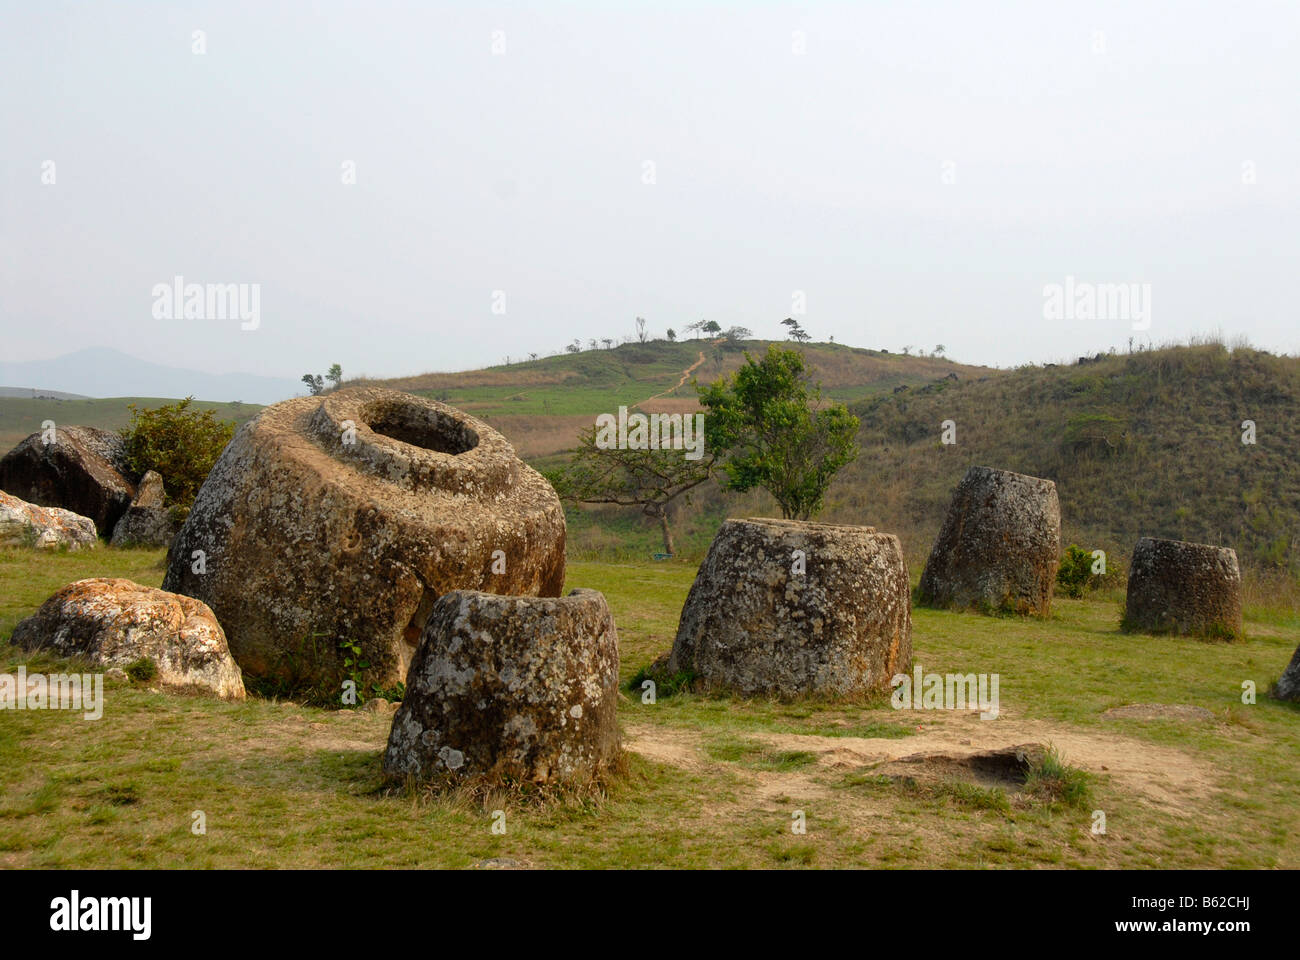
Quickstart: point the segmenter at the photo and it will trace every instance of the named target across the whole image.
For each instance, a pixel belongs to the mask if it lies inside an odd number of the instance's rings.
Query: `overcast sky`
[[[0,320],[6,361],[42,359],[97,344],[179,367],[290,376],[339,362],[349,374],[387,375],[477,367],[587,339],[628,335],[641,315],[655,332],[707,318],[778,338],[801,290],[813,338],[895,350],[944,344],[953,359],[1005,366],[1124,347],[1130,335],[1159,342],[1217,331],[1279,352],[1300,352],[1295,293],[1300,261],[1300,5],[1293,3],[761,3],[655,2],[508,4],[36,2],[0,0]],[[1134,335],[1130,318],[1045,320],[1044,285],[1074,282],[1150,284],[1150,330]],[[260,284],[260,323],[246,331],[237,319],[158,317],[154,288],[180,275],[190,284]]]

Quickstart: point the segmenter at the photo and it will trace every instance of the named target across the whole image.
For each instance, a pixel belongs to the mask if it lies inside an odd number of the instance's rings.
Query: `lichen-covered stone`
[[[1273,697],[1282,700],[1300,702],[1300,647],[1298,647],[1272,692]]]
[[[11,548],[31,547],[41,549],[56,549],[63,547],[72,550],[94,548],[98,543],[97,532],[93,521],[68,510],[36,506],[0,490],[0,547]]]
[[[155,682],[173,687],[202,688],[224,699],[245,699],[241,673],[231,656],[221,628],[211,610],[199,601],[141,585],[127,579],[93,578],[75,582],[54,593],[33,615],[16,625],[11,642],[30,651],[48,649],[64,657],[84,657],[105,668],[123,668],[146,658],[158,669]]]
[[[382,766],[389,777],[421,780],[464,777],[571,784],[587,783],[614,764],[620,750],[615,716],[619,662],[617,632],[603,594],[581,588],[562,598],[505,597],[473,591],[453,591],[435,604],[408,675],[405,695],[394,719]]]
[[[111,545],[115,547],[143,546],[152,547],[168,546],[180,527],[171,510],[164,505],[164,490],[162,477],[155,471],[149,469],[141,479],[131,504],[118,520],[113,530]]]
[[[1151,633],[1170,633],[1211,638],[1230,639],[1242,636],[1241,576],[1235,551],[1229,548],[1181,541],[1143,537],[1135,545],[1130,565],[1123,625],[1126,630]]]
[[[947,516],[929,556],[919,585],[918,602],[928,606],[994,613],[1007,612],[1048,617],[1061,550],[1060,509],[1055,484],[1050,480],[973,465],[956,488]]]
[[[670,674],[688,673],[703,687],[729,689],[746,695],[852,697],[889,692],[891,677],[910,668],[912,650],[909,579],[899,539],[867,527],[769,519],[726,520],[710,547],[687,598],[666,668]]]
[[[357,643],[370,666],[361,679],[388,687],[404,678],[429,611],[438,597],[454,589],[482,589],[502,594],[557,596],[564,585],[564,508],[546,480],[516,457],[509,442],[489,425],[441,403],[392,390],[357,387],[318,397],[298,398],[268,407],[237,433],[212,469],[170,550],[164,588],[203,599],[222,621],[233,654],[246,673],[305,684],[336,683],[343,673],[340,643]]]
[[[42,433],[31,434],[0,460],[0,489],[35,505],[64,509],[89,518],[95,523],[99,536],[110,537],[117,521],[129,506],[135,493],[135,485],[125,461],[125,443],[118,434],[90,427],[75,426],[57,427],[49,444]]]

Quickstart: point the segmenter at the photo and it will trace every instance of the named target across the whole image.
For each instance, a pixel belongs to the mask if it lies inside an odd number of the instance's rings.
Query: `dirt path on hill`
[[[632,409],[636,408],[672,393],[684,386],[693,372],[705,363],[705,353],[701,350],[695,363],[684,370],[678,383],[671,388],[636,404]],[[710,342],[715,345],[724,341],[726,337]]]
[[[705,356],[703,351],[699,351],[698,357],[697,361],[683,371],[681,378],[678,383],[671,388],[644,400],[634,405],[633,410],[645,404],[668,395],[681,388],[687,381],[692,373],[702,365],[705,361]]]

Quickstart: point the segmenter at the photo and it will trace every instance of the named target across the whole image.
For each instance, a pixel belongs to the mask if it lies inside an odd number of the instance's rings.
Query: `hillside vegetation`
[[[1065,542],[1107,551],[1111,563],[1126,565],[1136,538],[1149,535],[1233,546],[1247,567],[1300,570],[1300,432],[1300,359],[1211,343],[1114,356],[1070,366],[1027,367],[983,382],[943,382],[853,404],[861,420],[862,456],[843,473],[834,489],[835,503],[824,519],[870,523],[903,536],[911,560],[922,563],[942,520],[953,489],[969,465],[981,464],[1049,478],[1058,484]],[[957,443],[941,444],[941,423],[954,421]],[[1256,443],[1242,443],[1244,420],[1256,423]]]
[[[744,353],[762,354],[771,341],[659,340],[565,354],[467,372],[426,374],[397,379],[352,381],[348,385],[370,384],[408,391],[444,401],[491,423],[508,437],[522,456],[532,459],[550,457],[573,446],[577,433],[601,413],[615,413],[620,405],[649,411],[682,412],[698,410],[691,381],[708,382],[733,372],[744,362]],[[889,392],[900,386],[920,386],[954,373],[963,378],[988,376],[996,371],[935,357],[907,356],[825,342],[801,346],[814,378],[821,381],[828,397],[845,403]]]
[[[851,402],[850,409],[861,418],[861,454],[834,480],[820,521],[871,525],[900,536],[909,565],[922,566],[943,521],[953,490],[969,466],[979,464],[1050,478],[1059,486],[1064,542],[1106,551],[1108,572],[1124,575],[1135,540],[1146,535],[1222,544],[1236,548],[1257,600],[1300,597],[1300,383],[1300,359],[1211,343],[1095,358],[1083,364],[1031,366],[993,376],[940,380]],[[580,556],[649,555],[655,551],[655,531],[633,511],[571,510],[570,548]],[[702,555],[724,516],[775,515],[776,505],[762,492],[730,497],[711,484],[673,515],[681,552]],[[1256,444],[1242,444],[1244,420],[1256,423]],[[942,423],[955,423],[956,444],[942,444]]]

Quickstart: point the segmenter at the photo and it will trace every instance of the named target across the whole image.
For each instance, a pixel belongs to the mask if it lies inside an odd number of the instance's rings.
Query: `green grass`
[[[148,682],[109,682],[103,720],[88,722],[69,712],[12,712],[0,718],[0,867],[466,867],[495,856],[538,867],[1300,867],[1300,710],[1262,696],[1300,641],[1300,625],[1285,617],[1247,619],[1247,637],[1230,645],[1119,633],[1117,602],[1105,598],[1057,601],[1047,622],[916,609],[915,659],[927,672],[999,672],[1002,714],[987,730],[1026,728],[1039,740],[1065,742],[1018,792],[957,780],[922,785],[880,775],[871,750],[912,750],[932,736],[981,736],[981,723],[939,712],[896,712],[884,700],[863,705],[755,700],[681,693],[645,705],[636,691],[625,691],[618,708],[626,740],[679,751],[680,763],[664,753],[632,752],[628,771],[601,796],[531,803],[507,796],[434,798],[382,790],[379,763],[390,721],[384,715],[328,710],[256,698],[240,704],[152,691]],[[622,684],[670,647],[694,564],[571,562],[567,584],[603,590],[619,624]],[[0,553],[0,638],[60,585],[85,576],[121,575],[152,585],[160,583],[162,551],[100,550],[75,554]],[[1205,775],[1179,808],[1145,799],[1122,775],[1121,764],[1145,750],[1166,751]],[[1132,702],[1193,704],[1213,711],[1216,722],[1102,720],[1103,710]],[[1080,777],[1069,744],[1076,737],[1115,751],[1115,766]],[[0,672],[59,664],[0,645]],[[1241,703],[1241,682],[1253,679],[1261,697],[1254,706]],[[1108,834],[1092,834],[1093,809],[1106,812]],[[490,832],[495,809],[506,811],[506,835]],[[807,833],[791,832],[795,811],[803,811]],[[205,835],[190,830],[198,810],[207,821]]]

